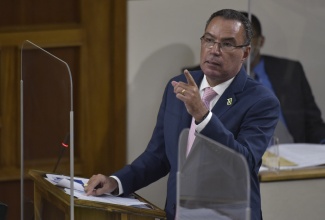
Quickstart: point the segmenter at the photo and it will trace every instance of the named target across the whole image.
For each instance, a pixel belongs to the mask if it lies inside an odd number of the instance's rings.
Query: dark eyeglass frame
[[[249,44],[237,45],[232,45],[231,43],[227,42],[218,42],[213,40],[203,35],[200,39],[203,46],[208,49],[212,49],[216,44],[218,44],[218,48],[222,51],[224,51],[229,52],[239,48],[241,48],[249,46]]]

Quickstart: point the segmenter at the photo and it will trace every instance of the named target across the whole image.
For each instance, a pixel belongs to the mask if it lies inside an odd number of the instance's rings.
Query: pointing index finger
[[[193,78],[187,69],[185,71],[184,69],[184,74],[186,78],[189,85],[193,86],[197,86]]]

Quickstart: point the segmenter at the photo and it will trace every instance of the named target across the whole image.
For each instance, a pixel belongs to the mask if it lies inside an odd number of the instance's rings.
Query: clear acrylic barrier
[[[66,63],[40,47],[29,41],[25,41],[22,45],[21,56],[21,219],[34,219],[33,200],[27,196],[28,175],[29,170],[34,169],[43,171],[47,173],[55,173],[69,175],[71,180],[70,186],[73,190],[74,163],[73,126],[73,122],[72,79],[69,67]],[[71,193],[70,201],[71,211],[70,219],[74,219],[74,206],[73,193]]]
[[[181,133],[179,141],[179,162],[177,186],[177,205],[176,220],[183,220],[198,219],[211,220],[219,219],[224,220],[246,220],[250,219],[250,183],[248,166],[244,157],[230,149],[202,135],[197,134],[191,151],[186,159],[187,138],[189,130],[187,129]]]
[[[267,167],[268,167],[269,170],[272,171],[278,172],[280,168],[280,163],[279,144],[279,140],[277,136],[273,136],[267,149],[263,156],[262,160],[262,164]]]

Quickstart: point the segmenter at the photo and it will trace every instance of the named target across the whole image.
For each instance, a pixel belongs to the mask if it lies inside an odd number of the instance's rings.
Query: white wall
[[[172,76],[179,74],[182,67],[198,64],[199,60],[200,43],[199,39],[203,33],[205,24],[210,14],[223,8],[231,8],[239,10],[247,10],[249,2],[241,0],[128,0],[128,108],[127,112],[128,118],[128,138],[128,162],[130,162],[143,152],[146,147],[154,127],[158,110],[165,85]],[[261,20],[266,38],[266,42],[263,52],[271,54],[300,60],[303,64],[308,79],[312,87],[317,103],[325,114],[325,100],[322,96],[323,86],[325,79],[325,72],[322,66],[324,59],[323,52],[325,48],[324,39],[325,1],[321,0],[253,0],[251,4],[252,10]],[[164,207],[166,188],[166,177],[160,181],[142,189],[138,193],[162,208]]]

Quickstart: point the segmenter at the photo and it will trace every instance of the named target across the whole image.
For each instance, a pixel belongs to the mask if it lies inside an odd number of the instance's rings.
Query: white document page
[[[286,170],[299,169],[318,166],[325,165],[325,145],[319,144],[315,144],[300,143],[296,144],[280,144],[279,147],[279,154],[280,158],[283,158],[297,165],[289,166],[281,166],[281,162],[280,165],[280,170]],[[263,166],[262,166],[260,170],[260,172],[268,170],[269,169]]]
[[[99,196],[88,196],[83,192],[75,190],[73,195],[79,199],[91,201],[95,201],[100,202],[114,204],[118,205],[131,206],[142,206],[142,204],[145,208],[146,203],[142,202],[137,199],[131,198],[119,197],[111,195],[106,195],[106,194]],[[65,188],[65,192],[70,195],[70,189]]]
[[[316,166],[323,165],[325,164],[325,145],[317,144],[308,144],[303,143],[299,144],[280,144],[279,147],[279,155],[284,158],[297,164],[297,166],[294,166],[280,167],[280,169],[291,169],[304,168]]]
[[[74,196],[80,199],[100,202],[120,205],[129,206],[135,206],[141,208],[149,208],[147,203],[142,202],[135,198],[127,197],[120,197],[114,196],[108,193],[101,196],[87,196],[84,191],[84,184],[88,182],[89,179],[78,177],[74,177]],[[46,178],[44,178],[53,184],[60,187],[63,187],[65,192],[70,195],[70,178],[69,176],[50,174],[46,174]]]
[[[44,178],[53,184],[57,186],[59,186],[65,188],[70,188],[70,178],[69,176],[50,174],[46,174],[46,177],[48,178]],[[74,177],[74,189],[76,190],[83,191],[84,189],[84,184],[88,182],[88,179],[84,178],[76,177]]]

